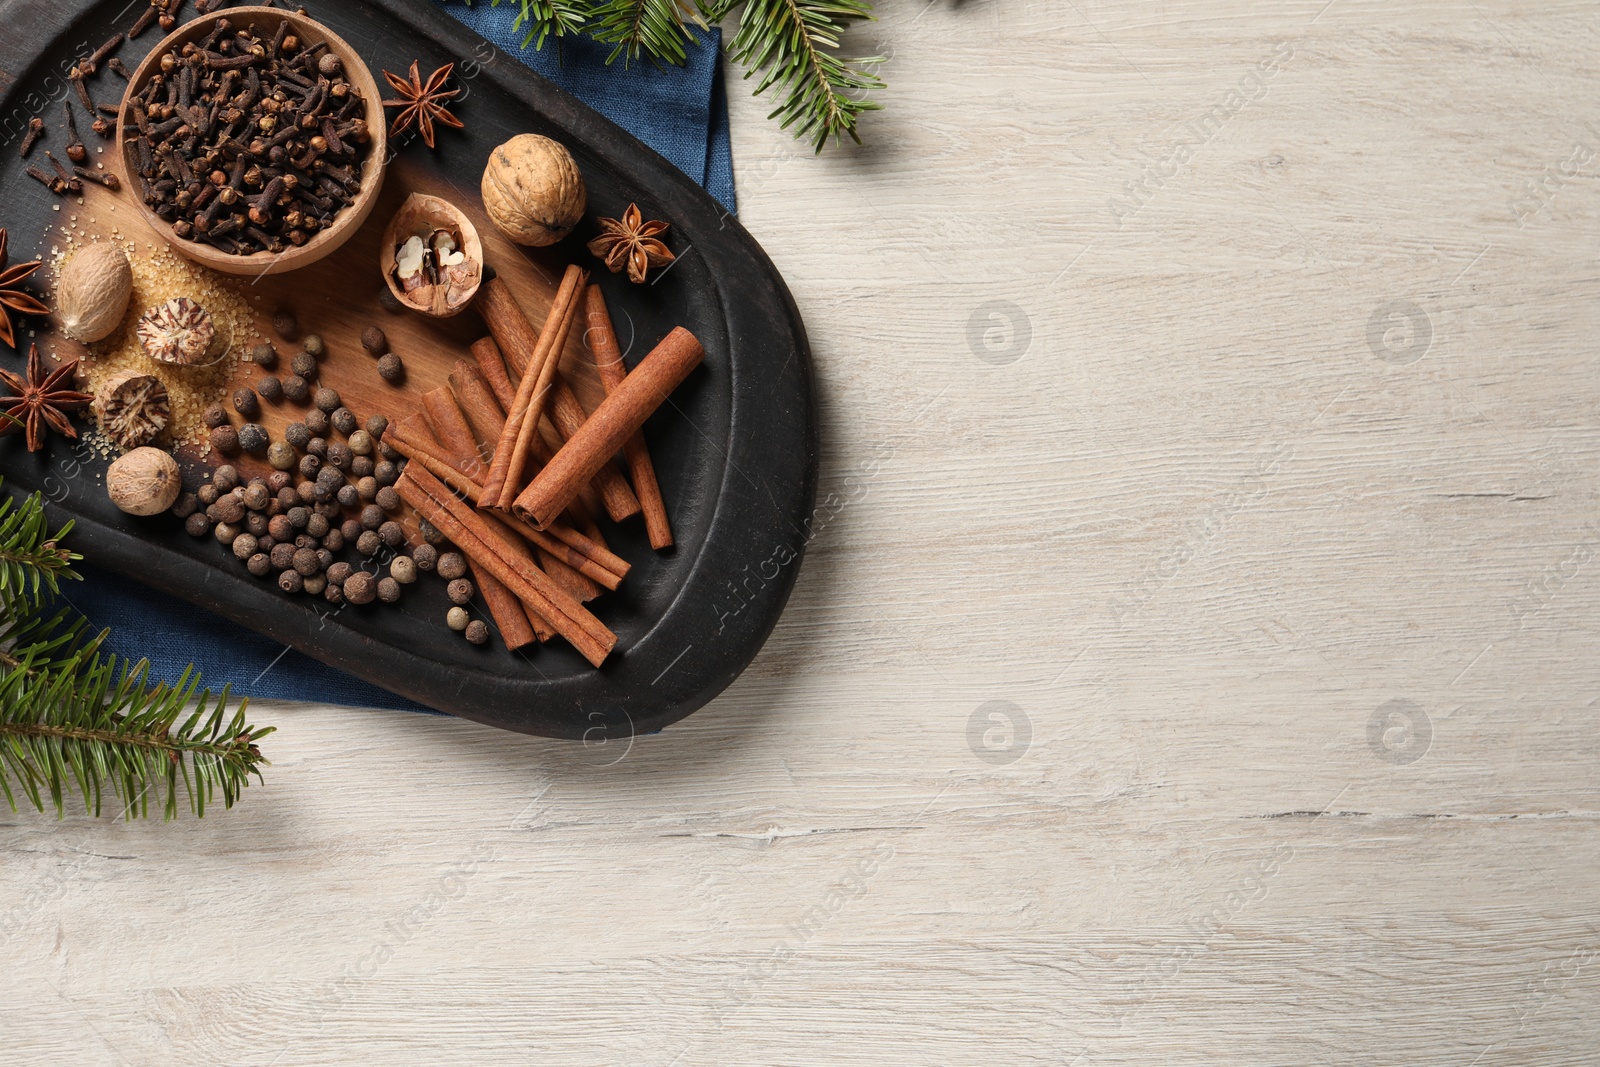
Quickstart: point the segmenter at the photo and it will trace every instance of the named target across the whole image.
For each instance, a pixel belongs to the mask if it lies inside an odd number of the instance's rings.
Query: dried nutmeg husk
[[[388,288],[403,305],[433,317],[446,318],[459,314],[472,300],[481,284],[483,269],[483,248],[476,229],[464,213],[444,199],[415,192],[405,202],[387,228],[381,247],[381,268]]]
[[[132,369],[119,372],[104,382],[96,393],[92,409],[104,433],[124,449],[130,449],[149,444],[167,427],[171,416],[171,404],[167,388],[158,378]]]
[[[147,354],[159,362],[189,366],[207,362],[217,341],[215,326],[209,312],[187,297],[178,297],[147,311],[139,321],[137,329],[139,338]]]

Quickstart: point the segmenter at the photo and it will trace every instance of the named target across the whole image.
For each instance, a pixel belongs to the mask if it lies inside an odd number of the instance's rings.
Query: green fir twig
[[[64,814],[69,793],[81,797],[85,810],[98,816],[107,791],[120,800],[126,817],[147,817],[153,799],[169,820],[177,815],[181,789],[195,815],[202,816],[218,795],[229,808],[266,762],[256,744],[273,729],[252,726],[245,720],[246,700],[229,714],[230,693],[201,690],[199,673],[191,666],[175,685],[150,682],[148,660],[134,662],[102,650],[110,631],[93,632],[73,609],[55,605],[62,577],[79,578],[69,565],[80,557],[59,546],[71,523],[50,534],[39,493],[17,504],[9,498],[0,504],[0,792],[14,811],[20,795],[42,812],[47,794],[58,815]]]
[[[606,62],[630,64],[642,56],[658,63],[685,64],[688,45],[700,41],[695,32],[723,22],[739,11],[739,26],[728,46],[729,56],[746,69],[746,79],[761,73],[755,96],[774,89],[779,103],[769,116],[820,151],[830,137],[839,142],[844,134],[861,143],[857,127],[860,116],[883,106],[868,96],[886,86],[870,69],[886,60],[880,56],[845,58],[839,54],[842,35],[855,23],[874,19],[870,0],[517,0],[521,8],[512,30],[525,33],[521,47],[542,48],[546,41],[581,34],[614,46]]]

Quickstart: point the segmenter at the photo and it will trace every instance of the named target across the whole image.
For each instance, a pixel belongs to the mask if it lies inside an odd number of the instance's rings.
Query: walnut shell
[[[445,318],[457,315],[469,305],[481,285],[484,253],[477,230],[466,215],[448,201],[424,193],[412,193],[389,224],[380,249],[381,270],[390,292],[405,306],[434,317]],[[398,273],[398,252],[412,236],[426,240],[439,232],[448,233],[459,246],[463,261],[440,272],[438,283],[428,284],[426,279],[401,279]]]
[[[159,449],[146,446],[132,449],[112,463],[106,474],[107,492],[112,502],[121,510],[130,514],[144,516],[159,514],[172,506],[181,492],[181,474],[176,460],[169,454]]]
[[[522,245],[539,246],[551,245],[566,236],[583,215],[586,205],[586,191],[580,172],[567,149],[551,139],[535,134],[522,134],[492,150],[481,183],[481,193],[489,219],[510,239]]]
[[[92,409],[104,433],[126,450],[149,444],[166,428],[171,416],[170,398],[166,386],[156,377],[133,370],[124,370],[107,379],[96,393]]]
[[[87,343],[103,340],[118,328],[127,310],[132,293],[133,282],[130,263],[125,252],[113,243],[103,241],[91,244],[75,254],[62,269],[57,288],[57,308],[62,333],[72,340]]]

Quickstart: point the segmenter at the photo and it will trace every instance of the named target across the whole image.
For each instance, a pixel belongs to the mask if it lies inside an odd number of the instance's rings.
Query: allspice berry
[[[298,375],[292,375],[282,380],[283,393],[285,397],[293,403],[302,404],[306,402],[311,394],[307,381]]]
[[[374,556],[382,549],[382,542],[376,530],[363,530],[356,541],[357,551],[364,556]]]
[[[260,408],[258,397],[254,390],[247,386],[237,389],[232,395],[232,400],[235,410],[242,416],[248,419],[252,419],[259,414]]]
[[[280,309],[272,316],[272,325],[275,332],[283,339],[293,341],[298,335],[299,327],[297,318],[294,312],[288,309]]]
[[[215,404],[206,408],[202,418],[207,428],[214,428],[228,424],[229,418],[225,409],[219,404]]]
[[[329,414],[321,409],[314,408],[307,411],[302,421],[314,437],[326,437],[330,429],[331,424]]]
[[[176,460],[166,452],[147,445],[129,451],[112,463],[106,474],[107,492],[112,502],[121,510],[130,514],[144,516],[158,514],[173,506],[182,490],[180,472]]]
[[[185,530],[191,537],[202,537],[210,532],[212,525],[211,521],[203,512],[197,512],[188,516],[185,520]]]
[[[378,361],[377,367],[380,378],[384,381],[391,384],[397,384],[403,381],[405,377],[405,368],[399,356],[391,352],[384,355]]]
[[[401,598],[401,585],[392,577],[385,577],[377,581],[376,590],[378,599],[385,603],[395,603]]]
[[[471,620],[465,629],[464,635],[469,643],[481,646],[487,642],[490,634],[487,625],[481,620]]]
[[[353,565],[345,561],[338,561],[331,565],[326,572],[329,581],[337,584],[342,585],[354,571]]]
[[[173,505],[170,510],[173,515],[181,519],[186,519],[198,510],[198,499],[195,493],[182,492]]]
[[[401,507],[402,501],[398,491],[389,485],[378,489],[373,501],[386,512],[395,512]]]
[[[379,413],[368,418],[364,428],[375,439],[381,438],[388,425],[387,417]]]
[[[301,422],[288,424],[284,432],[284,440],[293,447],[297,449],[304,449],[312,436],[305,424]]]
[[[303,352],[296,355],[291,364],[291,369],[294,375],[309,380],[316,377],[318,369],[317,359],[308,353]]]
[[[369,456],[373,448],[373,441],[371,436],[366,430],[358,429],[348,435],[348,444],[351,451],[358,456]]]
[[[383,544],[391,548],[400,548],[405,542],[405,535],[403,527],[396,521],[385,521],[377,531]]]
[[[390,565],[390,576],[396,581],[402,584],[413,584],[417,578],[417,569],[415,561],[410,557],[401,555],[395,558]]]
[[[294,447],[289,443],[281,441],[270,444],[267,453],[267,458],[270,465],[277,471],[291,471],[296,465],[298,460]]]
[[[237,437],[240,447],[245,451],[253,455],[265,453],[270,443],[270,436],[263,426],[257,423],[247,423],[238,430]]]
[[[212,474],[212,483],[220,493],[227,493],[241,484],[241,480],[237,468],[230,464],[224,464],[217,467]]]
[[[439,556],[437,548],[431,544],[425,543],[413,548],[411,557],[417,569],[427,572],[435,569]]]
[[[330,422],[334,430],[347,437],[357,430],[358,422],[353,413],[348,408],[340,406],[330,414]]]
[[[212,429],[210,438],[212,447],[222,454],[229,455],[236,453],[239,449],[239,441],[237,433],[231,426],[223,425]]]
[[[271,567],[270,556],[265,553],[258,552],[247,559],[247,569],[254,577],[263,578],[271,573]]]
[[[323,338],[319,334],[313,333],[306,336],[303,343],[303,351],[314,358],[320,359],[325,354],[326,348]]]
[[[391,486],[399,479],[399,467],[394,461],[384,460],[377,463],[374,468],[373,475],[379,486]]]
[[[269,342],[254,346],[251,351],[251,361],[264,369],[270,370],[274,368],[278,359],[275,347]]]
[[[438,557],[437,566],[437,573],[447,580],[453,580],[463,577],[466,571],[466,563],[464,557],[456,552],[446,552]]]
[[[277,403],[283,399],[283,389],[281,379],[273,375],[267,375],[258,380],[256,384],[256,389],[262,399],[272,403]]]
[[[349,575],[342,585],[342,590],[347,601],[353,604],[362,605],[371,603],[377,594],[376,582],[371,574],[363,570],[356,570]]]
[[[374,357],[380,357],[388,351],[388,342],[383,330],[375,326],[369,326],[362,332],[361,343],[364,349]]]
[[[322,411],[330,413],[341,406],[341,400],[337,391],[329,387],[322,387],[316,390],[313,400],[316,407]]]
[[[456,606],[449,609],[446,621],[450,629],[460,632],[465,630],[472,621],[469,614],[465,608]]]
[[[286,593],[295,594],[301,592],[304,580],[302,575],[297,570],[283,570],[279,577],[279,587]]]
[[[447,589],[447,595],[453,604],[464,605],[470,602],[475,593],[474,585],[469,579],[459,578],[449,582]]]

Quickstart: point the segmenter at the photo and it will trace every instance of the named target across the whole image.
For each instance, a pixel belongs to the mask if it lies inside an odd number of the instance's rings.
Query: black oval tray
[[[613,548],[635,565],[622,587],[592,605],[620,639],[604,667],[593,670],[559,638],[522,655],[497,644],[476,649],[442,628],[443,583],[415,586],[403,609],[344,611],[327,618],[309,598],[291,598],[249,575],[210,540],[191,540],[172,522],[133,519],[112,508],[100,485],[104,464],[57,437],[39,454],[28,454],[16,436],[0,440],[0,469],[8,493],[46,490],[54,520],[76,519],[71,545],[98,565],[155,586],[386,688],[451,714],[520,732],[594,741],[654,732],[699,708],[728,686],[757,653],[786,602],[804,549],[815,492],[817,454],[809,352],[802,322],[782,279],[755,241],[712,197],[631,135],[506,55],[484,65],[486,44],[443,12],[413,0],[342,0],[314,4],[309,13],[353,44],[375,70],[474,61],[468,128],[442,140],[432,165],[471,189],[489,149],[517,132],[540,132],[568,144],[584,173],[593,206],[641,202],[654,217],[669,218],[685,254],[657,285],[636,287],[600,275],[615,314],[647,338],[684,324],[706,345],[706,361],[646,428],[679,543],[665,554],[651,551],[637,520],[606,529]],[[131,23],[139,8],[124,1],[96,3],[1,2],[0,140],[12,133],[12,120],[38,114],[55,127],[70,62]],[[67,206],[25,175],[14,139],[0,151],[1,224],[11,231],[12,259],[20,262]],[[129,67],[163,36],[154,28],[121,50]],[[137,619],[112,622],[136,634]],[[50,492],[70,481],[74,492]]]

